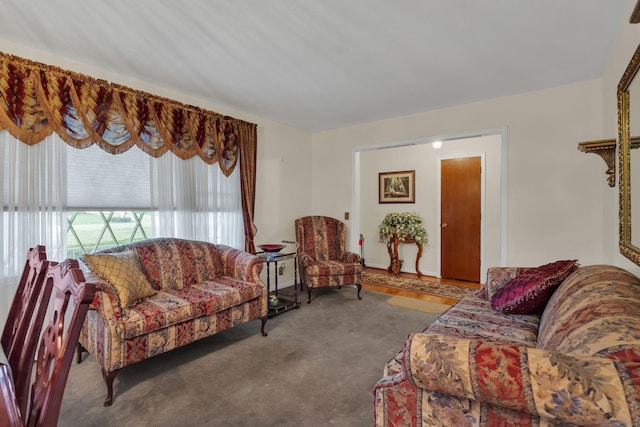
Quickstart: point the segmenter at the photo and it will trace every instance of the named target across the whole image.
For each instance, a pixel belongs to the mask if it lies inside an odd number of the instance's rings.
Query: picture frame
[[[408,170],[404,171],[383,172],[379,173],[379,203],[415,203],[415,170]]]

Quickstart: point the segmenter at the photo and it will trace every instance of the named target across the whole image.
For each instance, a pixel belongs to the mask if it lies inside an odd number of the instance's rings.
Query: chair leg
[[[77,360],[77,364],[80,364],[82,361],[82,355],[84,351],[86,351],[82,345],[78,342],[76,346]]]
[[[268,335],[266,331],[265,333],[265,326],[268,319],[268,316],[264,316],[262,317],[261,318],[261,332],[262,336],[266,336]]]
[[[361,288],[362,288],[361,284],[357,284],[356,287],[357,285],[357,296],[360,301],[363,298],[360,295]]]
[[[311,302],[311,292],[312,292],[311,288],[307,288],[308,295],[308,299],[307,304],[310,304]]]
[[[104,402],[104,406],[107,407],[111,406],[113,402],[113,383],[116,376],[119,373],[120,369],[110,372],[106,372],[103,367],[102,372],[105,383],[107,387],[107,397]]]

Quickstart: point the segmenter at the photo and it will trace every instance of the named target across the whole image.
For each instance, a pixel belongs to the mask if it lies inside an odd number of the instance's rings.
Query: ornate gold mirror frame
[[[635,263],[640,265],[640,232],[635,233],[636,238],[632,238],[632,222],[636,223],[635,227],[640,229],[640,180],[636,179],[638,184],[632,193],[631,180],[632,173],[640,174],[640,150],[635,151],[632,157],[632,150],[640,147],[640,137],[634,137],[630,135],[637,135],[640,128],[640,77],[635,78],[640,67],[640,46],[638,46],[619,83],[617,92],[618,106],[619,167],[620,174],[619,197],[619,242],[620,252]],[[632,210],[632,202],[637,202],[633,211]],[[635,216],[636,220],[632,221]]]

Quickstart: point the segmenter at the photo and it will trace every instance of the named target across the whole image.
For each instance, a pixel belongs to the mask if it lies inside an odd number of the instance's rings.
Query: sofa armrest
[[[118,294],[116,290],[112,285],[95,274],[93,272],[81,258],[79,264],[87,282],[94,283],[96,291],[92,302],[89,306],[89,310],[97,310],[102,313],[106,305],[110,305],[109,311],[114,311],[118,319],[119,319],[121,311],[121,306]]]
[[[305,267],[312,264],[315,260],[312,256],[306,253],[299,253],[297,258],[298,264],[300,268]]]
[[[96,334],[106,337],[124,339],[124,329],[122,326],[122,309],[117,292],[113,286],[96,275],[88,269],[84,271],[86,280],[95,284],[96,288],[93,300],[89,307],[89,312],[85,320],[81,338],[86,337],[89,332],[84,329],[91,329]],[[84,339],[84,345],[88,345],[87,349],[98,358],[105,358],[105,352],[96,348],[88,348],[91,344]],[[106,366],[104,361],[100,361],[102,366]],[[93,322],[93,326],[88,325]]]
[[[339,261],[343,262],[344,263],[360,263],[361,261],[360,255],[357,254],[353,252],[346,251],[339,253]]]
[[[628,402],[636,402],[640,396],[640,390],[635,385],[640,377],[637,366],[640,362],[625,362],[599,357],[581,357],[538,349],[430,334],[412,334],[407,340],[403,357],[403,372],[411,383],[417,387],[461,398],[478,401],[527,413],[550,420],[585,426],[602,425],[633,425]]]
[[[234,248],[224,245],[216,245],[217,249],[222,261],[223,271],[222,275],[248,282],[261,282],[260,273],[263,268],[263,262],[261,258],[253,254]]]

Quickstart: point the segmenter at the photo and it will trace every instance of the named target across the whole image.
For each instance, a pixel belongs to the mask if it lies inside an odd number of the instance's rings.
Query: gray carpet
[[[362,289],[362,300],[357,301],[355,288],[321,290],[314,292],[312,303],[306,305],[306,292],[300,295],[301,307],[274,317],[267,322],[268,337],[259,335],[260,321],[254,321],[123,369],[116,378],[114,385],[115,402],[111,408],[103,407],[106,390],[99,367],[93,358],[87,355],[81,364],[73,363],[64,397],[59,420],[60,426],[256,426],[371,426],[373,422],[373,386],[381,376],[384,363],[401,349],[408,333],[420,331],[438,316],[387,304],[388,295]]]

